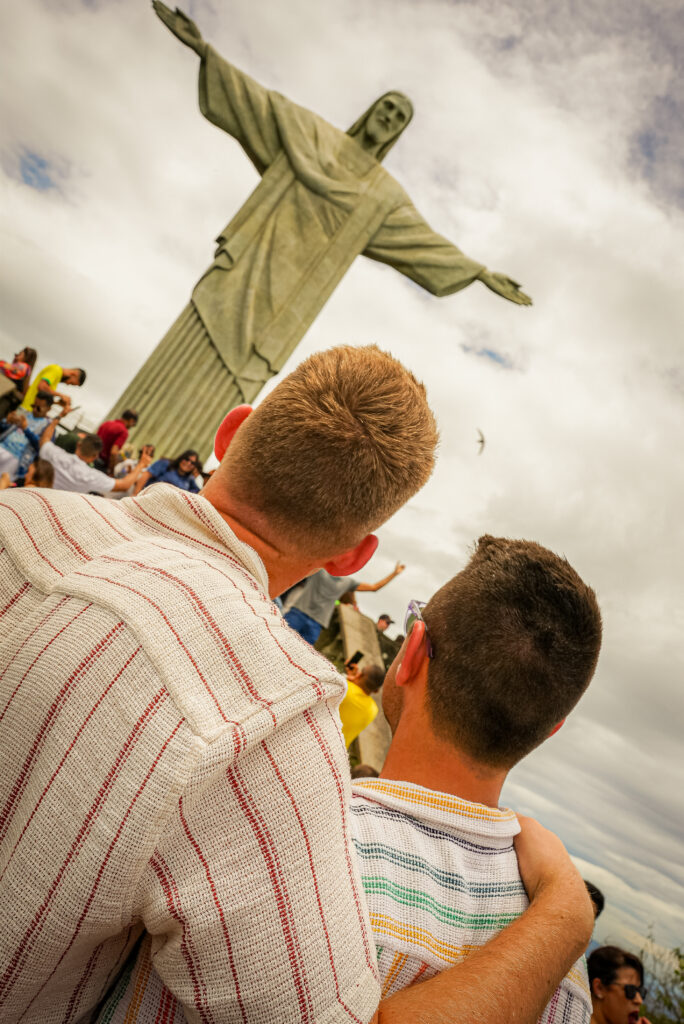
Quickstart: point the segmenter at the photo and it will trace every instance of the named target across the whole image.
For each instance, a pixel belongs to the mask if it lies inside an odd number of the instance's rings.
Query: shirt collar
[[[453,794],[436,791],[411,783],[392,780],[370,778],[353,782],[354,793],[376,802],[437,826],[484,837],[496,837],[510,839],[521,831],[515,812],[507,808],[496,808],[464,800]]]
[[[264,593],[268,595],[268,575],[262,559],[254,549],[240,540],[211,503],[200,495],[185,491],[166,483],[157,483],[145,489],[138,498],[125,499],[132,514],[142,523],[163,533],[197,544],[200,549],[220,549],[220,553],[235,559],[254,577]]]

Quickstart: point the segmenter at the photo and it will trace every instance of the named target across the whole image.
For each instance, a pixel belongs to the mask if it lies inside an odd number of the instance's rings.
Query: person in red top
[[[122,448],[128,437],[129,430],[137,423],[138,413],[127,408],[122,414],[120,419],[103,422],[96,432],[103,442],[100,458],[106,471],[111,473],[118,459]]]

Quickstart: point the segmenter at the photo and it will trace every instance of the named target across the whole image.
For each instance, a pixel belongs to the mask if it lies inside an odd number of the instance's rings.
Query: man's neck
[[[267,572],[270,596],[274,598],[319,568],[319,564],[310,565],[280,549],[260,533],[258,525],[248,525],[239,510],[233,510],[223,501],[215,500],[216,489],[207,487],[201,493],[208,500],[237,537],[241,541],[254,549],[260,557]]]
[[[411,725],[404,724],[408,716],[404,713],[399,723],[380,774],[381,778],[412,783],[432,790],[450,794],[466,801],[497,807],[507,771],[487,768],[475,761],[435,734],[425,716],[415,717]]]

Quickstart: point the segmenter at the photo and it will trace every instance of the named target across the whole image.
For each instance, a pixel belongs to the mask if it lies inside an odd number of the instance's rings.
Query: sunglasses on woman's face
[[[637,993],[641,996],[642,1000],[645,999],[648,991],[643,985],[639,986],[633,984],[614,982],[613,984],[623,988],[625,997],[629,1000],[634,1000]]]

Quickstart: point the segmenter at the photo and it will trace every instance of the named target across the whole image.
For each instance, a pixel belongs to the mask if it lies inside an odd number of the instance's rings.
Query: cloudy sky
[[[684,21],[679,0],[577,0],[573,3],[422,0],[233,0],[195,1],[187,9],[220,52],[264,83],[345,128],[385,89],[400,88],[415,101],[415,119],[386,162],[431,224],[479,261],[520,281],[535,300],[532,309],[516,308],[479,286],[438,301],[389,269],[359,257],[285,369],[311,352],[341,342],[381,344],[423,377],[442,430],[441,457],[430,484],[381,531],[381,550],[360,577],[373,582],[401,558],[409,567],[385,592],[362,599],[364,611],[401,617],[408,597],[426,598],[464,563],[473,540],[483,532],[534,539],[565,555],[598,593],[605,619],[604,647],[595,681],[564,729],[511,774],[503,800],[559,832],[586,875],[604,890],[608,902],[595,936],[638,948],[650,923],[660,945],[684,944],[684,779],[682,694],[684,437],[684,179],[684,88],[676,73],[684,55]],[[257,175],[236,143],[201,118],[196,99],[197,58],[170,36],[143,0],[24,0],[2,6],[0,348],[4,358],[27,343],[38,349],[40,361],[86,366],[89,382],[76,396],[92,423],[103,416],[186,302],[194,282],[211,258],[212,240],[255,186]],[[487,438],[478,456],[477,429]]]

